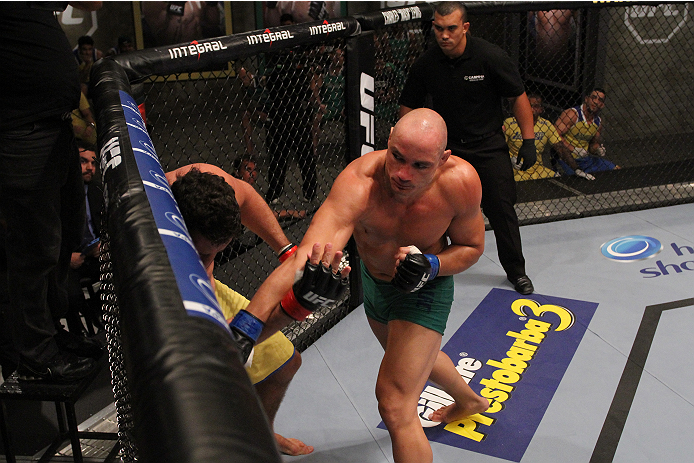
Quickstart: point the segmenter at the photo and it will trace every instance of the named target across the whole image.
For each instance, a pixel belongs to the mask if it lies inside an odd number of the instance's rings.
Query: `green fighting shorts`
[[[386,324],[391,320],[404,320],[420,325],[438,332],[443,335],[453,300],[454,292],[453,276],[442,276],[428,282],[418,291],[411,293],[403,293],[397,289],[389,282],[374,278],[368,271],[361,261],[363,294],[366,315],[378,322]]]

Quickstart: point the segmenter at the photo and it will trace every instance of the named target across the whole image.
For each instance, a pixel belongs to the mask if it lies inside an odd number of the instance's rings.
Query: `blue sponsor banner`
[[[418,412],[428,438],[432,441],[516,462],[521,460],[598,306],[594,303],[535,294],[524,298],[514,291],[493,288],[441,350],[451,358],[461,375],[475,392],[490,400],[490,410],[446,425],[429,421],[428,417],[433,411],[453,402],[451,397],[431,383],[427,384],[420,398]]]
[[[134,155],[157,226],[169,258],[185,308],[189,315],[206,318],[229,330],[228,326],[220,308],[209,280],[188,232],[172,193],[136,103],[126,92],[120,91],[120,98]]]

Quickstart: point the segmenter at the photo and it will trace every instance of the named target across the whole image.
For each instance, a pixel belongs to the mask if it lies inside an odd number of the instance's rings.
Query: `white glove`
[[[588,180],[595,180],[595,177],[592,175],[588,173],[586,173],[580,169],[575,169],[575,175],[579,177],[584,178]]]
[[[518,159],[516,156],[512,156],[511,159],[512,167],[516,170],[520,170],[522,163],[518,163]]]
[[[595,150],[595,154],[601,157],[604,157],[606,154],[606,149],[602,144]]]
[[[589,154],[587,150],[583,148],[577,147],[575,147],[572,153],[575,157],[580,158],[584,158],[589,156]]]

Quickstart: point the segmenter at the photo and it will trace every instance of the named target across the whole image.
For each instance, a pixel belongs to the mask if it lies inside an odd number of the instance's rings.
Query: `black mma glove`
[[[240,310],[236,315],[229,325],[233,337],[239,348],[243,364],[246,363],[256,342],[262,331],[264,323],[249,312],[245,310]]]
[[[333,305],[342,298],[346,290],[348,282],[347,278],[342,279],[339,273],[335,274],[330,268],[323,264],[314,265],[307,259],[302,275],[294,284],[292,288],[284,297],[280,303],[281,308],[292,318],[298,321],[302,321],[310,314],[321,307]]]
[[[535,139],[524,139],[518,153],[518,163],[522,160],[522,164],[520,168],[521,171],[524,171],[531,167],[535,164],[537,160],[537,156],[535,143]]]
[[[404,260],[400,262],[396,270],[395,276],[392,280],[392,284],[398,289],[403,292],[408,293],[416,291],[422,287],[431,277],[432,273],[432,266],[430,260],[415,247],[411,245],[411,250]]]

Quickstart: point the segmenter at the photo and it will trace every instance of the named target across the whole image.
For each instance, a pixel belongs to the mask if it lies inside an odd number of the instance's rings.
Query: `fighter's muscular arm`
[[[201,163],[197,163],[181,167],[165,174],[170,185],[179,177],[186,174],[191,168],[196,168],[200,171],[220,176],[234,188],[241,215],[241,223],[266,242],[277,253],[290,242],[286,237],[269,206],[251,185],[230,175],[217,166]]]
[[[294,281],[296,271],[304,267],[308,255],[319,253],[323,244],[332,243],[333,254],[342,250],[352,235],[356,222],[366,203],[368,193],[364,178],[350,164],[336,179],[326,200],[316,213],[296,253],[286,261],[269,276],[257,291],[246,310],[265,323],[265,327],[257,342],[261,342],[278,330],[290,323],[293,319],[286,315],[278,305],[284,294],[288,292]],[[323,256],[323,262],[329,263],[331,256]]]
[[[455,168],[447,173],[441,191],[442,197],[449,199],[455,213],[446,231],[446,236],[450,239],[450,243],[441,251],[435,253],[439,266],[436,276],[454,275],[467,269],[476,263],[484,251],[484,239],[485,227],[480,205],[481,201],[481,183],[477,174],[473,167],[465,161],[460,160]],[[410,251],[409,247],[401,247],[396,257],[396,267],[404,260]],[[426,255],[434,254],[434,250],[425,248],[421,250]]]
[[[452,220],[447,232],[449,238],[451,242],[447,248],[437,255],[440,263],[439,275],[452,275],[462,272],[476,263],[484,251],[485,226],[480,206],[482,193],[481,183],[475,169],[465,161],[461,168],[462,174],[455,177],[455,182],[449,198],[465,198],[457,204],[457,214]]]

